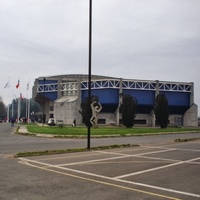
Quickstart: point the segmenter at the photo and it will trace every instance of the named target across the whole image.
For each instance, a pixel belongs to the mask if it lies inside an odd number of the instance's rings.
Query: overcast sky
[[[194,82],[195,92],[195,102],[200,108],[200,13],[200,0],[93,0],[93,39],[92,62],[92,74],[109,76],[132,79],[153,80],[169,81]],[[0,95],[6,105],[11,103],[12,99],[19,96],[20,91],[24,97],[30,97],[33,84],[35,79],[41,76],[45,76],[65,74],[88,74],[88,37],[89,0],[0,0],[0,86]],[[18,91],[15,87],[19,78],[21,83]],[[10,78],[10,87],[5,89],[3,88]],[[30,80],[30,88],[27,95],[26,86]]]

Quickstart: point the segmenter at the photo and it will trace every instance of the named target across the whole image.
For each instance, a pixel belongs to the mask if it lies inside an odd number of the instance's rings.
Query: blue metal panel
[[[91,91],[91,95],[96,96],[99,98],[99,102],[102,104],[118,104],[119,94],[119,90],[117,89],[94,89],[92,90]],[[82,101],[88,96],[88,92],[89,91],[86,90],[82,91]]]
[[[182,92],[171,92],[163,91],[159,93],[164,93],[164,94],[166,97],[168,101],[169,106],[188,106],[189,108],[190,104],[190,93]]]
[[[101,112],[106,113],[114,113],[117,108],[119,99],[119,93],[118,89],[92,89],[91,91],[91,95],[96,96],[99,98],[99,102],[101,103],[102,107],[102,108]],[[83,90],[82,93],[82,101],[88,96],[88,92],[87,90]]]
[[[55,101],[57,98],[57,92],[47,92],[49,93],[45,93],[44,96],[49,99],[53,101]]]
[[[106,113],[114,113],[116,110],[118,106],[118,104],[100,104],[102,105],[102,109],[101,112]]]
[[[137,105],[136,112],[136,113],[143,114],[150,114],[154,107],[154,105],[139,105],[141,104]]]
[[[43,85],[43,87],[44,85],[43,90],[39,91],[42,96],[44,96],[52,101],[55,101],[57,99],[57,95],[58,96],[56,91],[52,91],[51,93],[51,89],[50,91],[49,87],[51,84],[56,84],[59,82],[56,80],[44,80],[46,81],[42,80],[39,80],[39,85]]]
[[[153,109],[155,102],[155,91],[147,90],[124,89],[123,89],[123,94],[128,94],[136,98],[138,103],[137,108],[137,113],[150,113]],[[190,104],[190,93],[186,92],[177,92],[167,91],[163,91],[159,93],[164,93],[168,100],[170,112],[170,114],[182,114],[189,108]],[[116,109],[118,105],[119,91],[118,89],[92,89],[90,94],[99,97],[99,101],[103,107],[102,112],[114,112]],[[88,91],[83,89],[82,94],[82,102],[88,95]]]
[[[82,90],[81,93],[81,101],[83,102],[86,97],[88,97],[88,90]]]
[[[187,106],[169,106],[169,113],[172,114],[183,114],[187,111],[189,107]]]
[[[123,92],[123,94],[128,94],[136,98],[137,100],[138,105],[154,105],[155,101],[155,91],[143,90],[128,90],[124,89]]]

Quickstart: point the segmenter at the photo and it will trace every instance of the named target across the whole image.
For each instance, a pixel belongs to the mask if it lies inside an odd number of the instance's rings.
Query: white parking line
[[[134,188],[116,184],[110,183],[106,181],[102,181],[94,179],[81,176],[59,171],[52,169],[51,169],[47,167],[38,166],[33,164],[30,164],[26,158],[26,161],[19,161],[23,164],[25,164],[32,167],[40,169],[54,173],[55,173],[80,179],[87,181],[95,182],[96,183],[105,185],[128,190],[145,194],[160,197],[165,199],[176,200],[181,200],[181,199],[174,197],[169,196],[157,193],[147,191],[140,189]],[[63,169],[67,170],[67,168],[65,168]],[[103,176],[100,177],[103,178]],[[109,179],[108,177],[107,179]],[[111,178],[110,180],[112,180]],[[106,177],[105,178],[106,180]]]
[[[66,159],[71,158],[83,157],[87,157],[94,156],[96,154],[98,154],[98,152],[94,151],[90,151],[92,152],[87,152],[89,153],[84,155],[84,154],[75,155],[73,154],[67,156],[63,156],[62,154],[57,156],[56,158],[54,154],[54,157],[45,158],[41,158],[37,159],[38,161],[41,160],[43,161],[46,160],[44,161],[53,160],[65,159],[68,158]]]
[[[175,163],[159,167],[149,169],[145,170],[132,173],[119,176],[118,176],[114,178],[118,179],[124,178],[136,175],[145,173],[154,171],[170,167],[186,163],[189,163],[193,161],[198,160],[200,159],[200,157],[193,159],[191,159],[186,161],[182,161]]]
[[[128,174],[122,175],[115,177],[116,179],[120,179],[136,175],[145,173],[154,171],[170,167],[182,164],[185,162],[183,161],[179,161],[181,162],[166,165],[154,168],[149,169],[136,172]]]
[[[102,151],[97,151],[106,154],[119,155],[121,156],[115,157],[101,159],[98,159],[86,161],[74,162],[75,163],[60,164],[56,166],[68,166],[72,165],[83,164],[97,162],[111,160],[124,158],[137,156],[144,155],[159,153],[164,152],[173,151],[173,149],[169,149],[165,150],[155,151],[152,152],[142,153],[134,155],[125,154],[117,153],[113,153],[105,151],[104,152]]]
[[[56,172],[56,170],[51,170],[47,168],[45,168],[48,167],[53,168],[70,171],[73,172],[80,174],[88,175],[90,176],[97,177],[105,179],[119,182],[123,183],[127,183],[133,185],[143,186],[143,187],[155,189],[165,191],[174,193],[189,196],[196,197],[200,198],[200,195],[176,190],[160,187],[155,186],[146,184],[144,184],[136,182],[128,181],[117,178],[113,178],[100,175],[86,172],[78,170],[67,168],[55,165],[53,165],[32,160],[21,158],[20,159],[20,163],[28,165],[34,167],[49,171]],[[34,163],[40,165],[42,165],[38,166],[30,163]],[[45,167],[41,167],[41,166],[47,166]],[[69,175],[70,177],[70,174],[66,174]],[[191,159],[194,160],[196,159]],[[59,171],[58,172],[59,174]]]
[[[115,157],[100,159],[98,159],[86,161],[75,162],[73,163],[62,164],[56,165],[60,167],[63,166],[78,165],[80,164],[91,163],[103,161],[111,160],[124,158],[128,157],[132,157],[129,155],[125,155],[121,156]]]
[[[136,157],[148,159],[155,160],[164,161],[175,162],[179,162],[183,160],[180,160],[170,159],[162,158],[158,158],[149,156],[135,155],[133,156]]]

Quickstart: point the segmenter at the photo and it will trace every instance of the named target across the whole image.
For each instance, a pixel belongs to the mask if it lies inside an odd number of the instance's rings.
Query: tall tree
[[[128,127],[129,128],[133,126],[134,126],[134,119],[136,116],[137,101],[136,98],[128,94],[124,96],[123,95],[123,99],[122,104],[120,108],[120,109],[122,113],[122,119],[124,126]]]
[[[4,103],[3,102],[2,98],[0,96],[0,117],[1,119],[5,119],[7,114],[6,109],[6,107]]]
[[[158,94],[156,98],[154,110],[156,119],[156,123],[162,128],[166,128],[168,123],[169,114],[169,110],[168,101],[164,94]]]
[[[13,117],[16,118],[17,118],[18,114],[18,99],[13,99],[11,104],[9,106],[9,111],[10,111],[9,115],[11,118],[13,112]],[[30,112],[37,113],[37,112],[41,112],[42,109],[41,108],[39,104],[32,99],[30,99]],[[26,116],[27,108],[27,102],[26,100],[28,99],[25,99],[21,100],[21,116],[19,117],[24,117]]]

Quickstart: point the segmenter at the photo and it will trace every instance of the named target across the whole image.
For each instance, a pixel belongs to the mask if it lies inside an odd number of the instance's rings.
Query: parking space
[[[83,180],[97,184],[105,185],[125,191],[132,192],[134,196],[139,196],[135,199],[147,199],[186,199],[184,200],[200,199],[200,141],[195,142],[181,143],[173,143],[161,146],[142,146],[130,148],[126,148],[105,150],[93,151],[46,156],[23,158],[18,159],[20,163],[42,170],[48,171],[53,177],[53,174],[59,174],[72,177],[78,181]],[[103,199],[100,196],[99,199]]]

